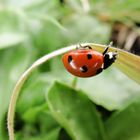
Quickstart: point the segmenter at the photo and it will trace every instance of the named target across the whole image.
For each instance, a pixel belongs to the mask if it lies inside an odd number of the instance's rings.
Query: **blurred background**
[[[8,140],[6,121],[8,107],[12,91],[18,79],[25,70],[36,60],[42,56],[55,50],[69,45],[88,42],[94,43],[107,44],[112,40],[114,46],[131,52],[140,56],[140,0],[0,0],[0,140]],[[75,77],[68,73],[64,68],[61,61],[61,55],[60,57],[54,58],[41,66],[32,74],[25,84],[23,88],[16,107],[15,130],[17,140],[22,140],[26,139],[31,140],[39,140],[43,139],[50,140],[67,140],[71,139],[66,132],[46,110],[48,110],[46,106],[46,95],[50,87],[56,80],[71,85],[76,81],[76,88],[84,91],[90,100],[99,107],[100,110],[109,114],[117,110],[120,110],[140,96],[140,86],[136,83],[127,77],[117,69],[113,67],[105,71],[100,75],[92,78],[86,79],[79,78],[75,80]],[[121,140],[120,136],[115,140]],[[61,137],[61,135],[66,135],[66,137]],[[131,138],[135,140],[135,135]],[[136,131],[140,130],[138,126]],[[53,129],[58,127],[57,131]],[[140,136],[136,139],[140,140]],[[126,113],[126,118],[129,116]]]

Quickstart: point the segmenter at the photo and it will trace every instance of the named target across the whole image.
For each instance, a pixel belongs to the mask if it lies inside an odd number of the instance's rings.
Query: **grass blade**
[[[131,53],[127,52],[117,48],[110,47],[109,51],[117,51],[118,53],[118,57],[115,63],[114,64],[117,68],[121,70],[122,72],[135,81],[140,84],[140,57]],[[106,46],[104,45],[94,44],[90,44],[94,49],[99,51],[102,52],[103,52]]]

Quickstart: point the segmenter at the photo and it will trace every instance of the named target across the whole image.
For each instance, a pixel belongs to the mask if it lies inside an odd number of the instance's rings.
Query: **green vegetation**
[[[63,66],[61,60],[61,55],[47,62],[34,71],[24,85],[17,103],[15,118],[15,136],[17,140],[71,140],[71,139],[78,140],[140,140],[140,136],[139,132],[140,128],[140,86],[134,81],[130,79],[116,68],[113,66],[99,75],[88,79],[78,78],[77,79],[66,71]],[[23,72],[36,60],[42,56],[63,47],[84,42],[91,42],[103,44],[108,44],[109,42],[112,26],[115,21],[119,21],[130,26],[135,30],[139,28],[134,24],[140,22],[140,0],[111,0],[89,0],[89,7],[84,5],[82,0],[60,0],[31,0],[33,1],[25,0],[0,0],[0,7],[0,65],[0,140],[8,140],[7,124],[6,120],[8,107],[12,91],[17,81]],[[133,69],[130,64],[131,69],[126,69],[123,63],[122,69],[127,72],[130,72],[135,76]],[[137,65],[135,69],[140,68]]]

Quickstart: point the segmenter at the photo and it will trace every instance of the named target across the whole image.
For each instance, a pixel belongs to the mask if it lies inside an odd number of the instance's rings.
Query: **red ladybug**
[[[67,53],[63,55],[62,60],[65,67],[70,73],[76,76],[81,77],[89,77],[94,76],[100,73],[105,69],[112,65],[113,62],[115,62],[117,54],[116,52],[107,52],[110,45],[104,50],[103,54],[94,50],[89,46],[80,46],[82,47],[78,49]],[[87,48],[89,49],[86,49]]]

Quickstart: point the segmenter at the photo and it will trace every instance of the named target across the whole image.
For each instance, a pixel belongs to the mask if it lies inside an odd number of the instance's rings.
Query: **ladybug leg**
[[[86,46],[82,46],[80,43],[78,48],[85,49],[85,48],[92,49],[91,46],[87,45]]]
[[[104,56],[107,52],[110,46],[111,47],[113,43],[114,42],[110,42],[110,43],[105,49],[103,53]]]
[[[104,56],[106,54],[109,48],[109,46],[107,46],[104,51],[103,54]]]
[[[117,57],[117,52],[107,52],[109,53],[105,53],[104,56],[104,64],[103,69],[106,69],[114,63]]]
[[[91,46],[88,45],[83,48],[93,49],[91,47]]]
[[[96,72],[96,75],[102,72],[103,70],[103,68],[99,68]]]

